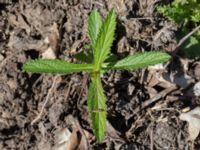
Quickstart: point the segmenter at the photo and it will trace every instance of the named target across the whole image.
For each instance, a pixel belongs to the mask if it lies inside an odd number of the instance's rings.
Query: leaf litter
[[[0,142],[0,149],[10,149],[14,148],[23,149],[36,149],[40,146],[47,148],[54,146],[54,135],[51,131],[58,129],[67,129],[73,133],[68,122],[64,121],[69,114],[77,117],[81,127],[86,133],[86,138],[91,149],[105,148],[115,149],[150,149],[152,142],[148,132],[159,133],[149,127],[151,123],[155,123],[150,116],[155,118],[163,116],[167,119],[167,123],[174,128],[170,128],[168,124],[159,130],[165,130],[174,133],[175,129],[178,137],[171,141],[171,148],[182,149],[190,146],[188,139],[187,128],[183,128],[186,124],[179,119],[177,112],[188,106],[193,108],[200,104],[197,94],[194,96],[194,86],[198,81],[198,65],[197,60],[193,60],[182,62],[177,58],[166,67],[164,73],[161,71],[156,71],[158,75],[162,77],[162,84],[157,83],[157,74],[148,70],[144,70],[153,80],[150,85],[146,79],[143,85],[140,81],[141,71],[129,72],[114,71],[110,72],[103,78],[104,84],[108,98],[108,120],[114,130],[110,130],[116,137],[107,137],[106,142],[101,145],[94,144],[94,139],[89,128],[85,106],[86,92],[80,92],[80,86],[82,83],[77,84],[70,76],[61,77],[60,83],[51,98],[38,125],[30,126],[30,123],[34,118],[38,110],[38,106],[47,93],[52,81],[52,76],[45,77],[36,75],[28,76],[21,72],[20,65],[30,58],[38,58],[49,46],[45,39],[49,35],[47,30],[52,27],[54,22],[56,22],[59,35],[59,40],[56,56],[72,61],[70,48],[75,53],[85,50],[80,42],[87,43],[88,39],[85,36],[85,32],[83,28],[86,26],[87,16],[93,7],[100,10],[101,14],[105,15],[107,11],[106,5],[110,6],[108,1],[99,0],[94,2],[86,0],[73,2],[65,2],[61,0],[52,3],[45,1],[34,1],[12,2],[2,6],[1,14],[0,33],[2,36],[0,47],[0,55],[4,57],[0,64],[1,75],[0,80],[1,101],[0,108],[0,135],[2,140]],[[120,57],[137,52],[157,48],[169,51],[173,50],[176,43],[174,35],[175,27],[163,18],[159,18],[154,10],[156,1],[136,1],[125,0],[115,2],[117,7],[124,6],[119,10],[117,35],[116,40],[117,46],[115,46],[116,50]],[[140,104],[155,96],[171,85],[177,85],[176,89],[144,109],[139,109],[138,113],[134,115],[134,108],[139,108]],[[191,82],[185,82],[187,86],[182,86],[181,84],[173,82],[170,77],[176,78],[171,72],[188,75],[192,78]],[[170,139],[159,134],[158,143],[161,143],[161,148],[157,145],[153,143],[155,149],[163,149],[162,145],[166,145],[163,139]],[[65,108],[54,116],[48,116],[53,114],[50,109],[56,110],[61,105]],[[81,97],[80,102],[82,109],[76,108],[76,103],[77,97]],[[75,79],[83,78],[83,74],[72,75]],[[197,136],[195,143],[197,150],[199,145],[199,139]],[[151,110],[152,106],[155,106],[162,110]],[[68,89],[71,89],[67,97],[66,94]],[[118,134],[122,142],[118,140]],[[6,16],[11,16],[11,20]],[[193,71],[194,66],[197,68]],[[114,133],[116,129],[117,135]]]

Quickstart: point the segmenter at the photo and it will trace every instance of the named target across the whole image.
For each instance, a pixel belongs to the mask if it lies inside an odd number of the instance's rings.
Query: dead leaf
[[[75,130],[71,133],[67,128],[65,129],[64,129],[59,132],[58,131],[55,137],[56,145],[54,146],[52,150],[78,150],[76,149],[81,150],[87,150],[86,146],[84,145],[88,145],[84,143],[84,138],[81,133],[81,132],[77,131],[79,130]]]
[[[60,144],[64,143],[65,142],[69,141],[69,139],[72,133],[70,132],[68,128],[66,128],[59,130],[55,131],[55,143]]]
[[[81,135],[79,131],[75,130],[77,131],[73,131],[71,136],[70,137],[67,148],[65,149],[68,150],[77,150],[80,144],[81,139]]]
[[[171,82],[170,83],[169,74],[164,70],[166,70],[164,65],[162,64],[158,64],[153,66],[148,67],[148,70],[149,72],[145,79],[145,82],[147,82],[147,85],[151,87],[155,87],[153,86],[158,85],[161,87],[165,88],[169,88],[175,85]]]
[[[67,118],[67,122],[69,123],[72,128],[72,132],[70,132],[68,128],[63,129],[55,132],[55,145],[52,150],[88,150],[88,146],[89,142],[87,141],[90,135],[89,134],[86,130],[82,129],[82,128],[79,123],[77,119],[76,119],[71,115],[70,114]]]
[[[69,130],[68,128],[64,128],[64,129],[59,130],[55,132],[55,146],[51,149],[54,150],[66,150],[68,147],[70,139],[72,135],[72,134]]]
[[[180,119],[184,121],[187,121],[189,124],[188,130],[189,136],[188,140],[193,141],[196,139],[199,134],[200,130],[200,107],[196,107],[196,108],[186,113],[182,113],[180,116]]]
[[[116,130],[114,128],[107,120],[107,132],[106,130],[107,135],[113,139],[120,139],[119,134],[120,133]]]

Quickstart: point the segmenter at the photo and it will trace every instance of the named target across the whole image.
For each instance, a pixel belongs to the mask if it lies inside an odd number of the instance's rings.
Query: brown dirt
[[[168,21],[156,12],[157,0],[99,0],[95,1],[91,0],[70,0],[66,1],[62,0],[54,1],[43,0],[23,1],[9,1],[0,2],[0,150],[46,150],[55,149],[56,141],[56,133],[58,130],[67,129],[75,135],[82,134],[81,142],[85,138],[87,145],[87,149],[91,149],[150,150],[182,150],[195,148],[197,150],[200,145],[200,140],[198,137],[194,143],[188,142],[187,124],[179,119],[180,112],[187,107],[193,108],[200,104],[199,99],[192,94],[192,87],[199,78],[195,74],[194,68],[197,64],[197,60],[188,59],[175,56],[171,62],[157,70],[151,68],[132,71],[109,71],[103,78],[103,82],[107,97],[108,115],[108,128],[105,140],[102,144],[96,144],[91,129],[86,106],[87,94],[87,88],[89,81],[88,75],[84,73],[69,75],[51,75],[29,74],[22,71],[22,66],[27,60],[41,57],[48,48],[52,48],[55,52],[56,57],[62,59],[72,61],[77,61],[72,57],[77,53],[84,50],[83,45],[89,42],[87,35],[87,18],[92,9],[97,8],[104,17],[111,7],[115,7],[118,13],[116,39],[112,51],[120,57],[143,51],[149,51],[157,49],[171,53],[176,46],[175,32],[177,28],[172,22]],[[40,111],[47,97],[49,99],[42,115],[40,119],[33,123],[33,121]],[[183,74],[187,74],[190,78],[185,79]],[[49,44],[44,40],[48,38],[50,42]],[[82,144],[78,149],[84,149]],[[155,98],[153,102],[151,98]]]

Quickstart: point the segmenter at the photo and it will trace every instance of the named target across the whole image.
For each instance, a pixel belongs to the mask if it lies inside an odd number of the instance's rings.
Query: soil
[[[0,2],[0,121],[0,150],[51,150],[55,149],[62,150],[62,145],[58,136],[62,133],[69,133],[71,136],[68,142],[68,149],[115,150],[179,150],[200,149],[200,139],[199,137],[193,142],[188,141],[188,127],[187,123],[179,119],[180,113],[186,108],[193,108],[199,105],[200,101],[193,93],[193,86],[199,80],[198,67],[198,60],[185,58],[178,54],[172,56],[173,59],[168,63],[134,71],[108,71],[102,79],[107,99],[107,128],[105,140],[101,144],[97,144],[93,135],[86,105],[88,84],[90,80],[87,73],[80,73],[69,75],[33,74],[22,71],[22,65],[29,60],[41,57],[49,57],[67,60],[73,62],[77,62],[73,55],[85,50],[84,45],[90,42],[87,36],[87,18],[92,9],[97,9],[104,17],[113,6],[118,14],[116,35],[113,47],[112,52],[122,58],[122,57],[139,52],[158,50],[167,52],[171,55],[176,47],[177,43],[175,34],[177,30],[176,25],[157,13],[156,6],[161,2],[157,0],[69,0],[60,0],[56,1],[42,0],[27,1],[23,0],[6,0]],[[36,119],[43,107],[45,107],[40,117]],[[188,78],[184,78],[186,74]]]

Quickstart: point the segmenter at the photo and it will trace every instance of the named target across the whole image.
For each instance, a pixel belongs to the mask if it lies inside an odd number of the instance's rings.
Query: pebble
[[[4,56],[0,54],[0,62],[3,61],[4,57]]]
[[[200,96],[200,81],[198,82],[194,85],[193,91],[195,96]]]
[[[2,105],[4,101],[4,94],[2,93],[0,93],[0,105]]]

